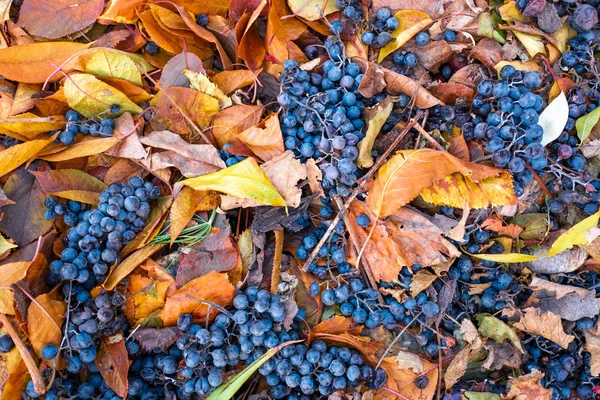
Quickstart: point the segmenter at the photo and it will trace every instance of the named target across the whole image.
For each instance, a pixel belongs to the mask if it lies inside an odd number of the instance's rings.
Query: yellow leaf
[[[64,94],[69,106],[89,118],[101,114],[106,113],[112,105],[120,105],[120,110],[119,115],[124,112],[128,111],[134,114],[141,113],[143,110],[120,91],[99,80],[92,75],[86,74],[71,74],[65,82],[64,89]]]
[[[587,232],[591,229],[597,227],[600,216],[600,211],[599,211],[583,220],[569,229],[569,230],[558,237],[551,247],[546,257],[550,257],[570,248],[576,245],[582,246],[588,244]]]
[[[10,250],[14,248],[19,247],[15,244],[10,242],[5,238],[1,235],[0,236],[0,255],[1,255]]]
[[[219,195],[212,191],[206,192],[197,191],[189,187],[184,187],[176,197],[171,207],[170,214],[170,225],[171,245],[175,241],[181,232],[190,221],[197,211],[206,211],[218,207],[220,200]]]
[[[180,183],[191,187],[196,190],[212,190],[228,194],[243,199],[247,198],[255,200],[261,204],[275,206],[286,206],[285,201],[268,179],[254,158],[250,157],[232,166],[213,173],[185,180]]]
[[[136,66],[136,70],[142,73],[155,69],[152,65],[148,63],[142,55],[104,47],[94,47],[81,52],[66,63],[65,69],[70,71],[75,70],[83,72],[92,64],[94,69],[98,68],[103,69],[109,68],[112,65],[118,65],[123,58],[126,58]],[[112,77],[119,78],[119,76],[110,74],[106,77]],[[103,55],[105,59],[98,58],[98,55]]]
[[[124,260],[113,270],[109,274],[102,286],[107,290],[112,290],[124,278],[128,275],[138,266],[157,251],[163,247],[162,243],[161,244],[149,245],[142,248],[132,254]]]
[[[87,136],[68,146],[60,145],[50,148],[50,147],[39,155],[39,157],[45,160],[55,162],[64,161],[82,157],[86,157],[92,155],[99,154],[111,148],[120,142],[116,137],[98,138]]]
[[[557,30],[550,35],[555,38],[557,42],[557,46],[558,50],[562,53],[568,50],[567,42],[570,38],[574,37],[578,34],[570,27],[569,22],[565,20],[562,26]]]
[[[63,128],[65,126],[66,120],[61,116],[39,117],[31,113],[26,113],[0,120],[0,132],[4,133],[9,136],[14,137],[20,140],[27,141],[36,138],[39,134]]]
[[[466,201],[474,209],[486,208],[490,206],[498,206],[515,204],[517,200],[510,174],[503,172],[498,176],[486,178],[478,182],[473,182],[470,178],[459,173],[452,174],[422,191],[421,195],[425,201],[437,205],[442,205],[460,208],[464,207]]]
[[[228,107],[232,105],[232,100],[221,91],[219,87],[212,82],[210,80],[204,73],[200,72],[196,72],[185,69],[183,72],[190,81],[190,87],[198,91],[202,92],[215,98],[220,102],[221,109]]]
[[[514,30],[513,32],[527,51],[532,58],[539,53],[544,55],[546,54],[546,50],[540,36],[522,32]]]
[[[411,38],[434,22],[427,13],[417,10],[399,10],[394,16],[399,20],[399,27],[390,34],[396,40],[391,42],[380,50],[378,58],[378,63],[380,63],[389,55],[398,49],[410,40]]]
[[[126,55],[130,53],[109,51],[109,49],[101,48],[96,51],[86,64],[84,72],[103,78],[112,78],[123,79],[142,87],[142,78],[141,73],[138,69],[134,61]]]
[[[509,1],[504,4],[498,8],[498,11],[503,20],[507,22],[514,22],[516,21],[527,22],[528,18],[524,17],[521,13],[516,6],[516,2]]]
[[[506,65],[512,65],[515,69],[525,71],[536,71],[540,72],[541,70],[540,66],[535,62],[530,60],[525,62],[515,60],[513,61],[501,61],[497,63],[494,67],[499,74],[501,69]]]
[[[372,108],[366,111],[366,117],[368,120],[368,127],[364,139],[359,144],[359,155],[357,161],[357,165],[361,168],[368,168],[372,166],[374,162],[371,152],[374,142],[380,131],[390,115],[393,108],[393,103],[389,97],[388,97]]]
[[[9,288],[11,285],[24,278],[31,263],[30,261],[25,261],[23,262],[17,262],[5,264],[1,266],[2,273],[0,276],[0,286],[4,288]],[[11,289],[0,289],[0,313],[14,315],[13,300],[13,293]]]
[[[292,12],[296,15],[309,21],[315,21],[320,19],[322,15],[328,15],[339,10],[335,1],[327,0],[288,0],[288,4]]]
[[[470,254],[470,256],[476,258],[484,260],[502,263],[519,263],[523,262],[534,261],[539,257],[525,254],[513,253],[505,253],[503,254]]]
[[[262,121],[256,126],[250,127],[238,135],[238,139],[248,146],[250,150],[264,161],[268,161],[285,151],[284,143],[278,116],[275,114],[271,114]]]
[[[133,323],[138,324],[154,312],[160,309],[164,306],[166,300],[167,290],[171,285],[174,280],[160,281],[156,281],[152,279],[138,275],[130,275],[130,284],[128,289],[133,295],[131,299],[134,309],[134,319]]]
[[[51,142],[51,139],[40,139],[26,142],[10,147],[4,150],[0,151],[0,177],[12,171],[30,159],[34,157],[45,147]]]

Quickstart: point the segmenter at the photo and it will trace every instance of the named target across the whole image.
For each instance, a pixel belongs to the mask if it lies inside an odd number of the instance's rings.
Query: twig
[[[398,137],[393,142],[366,174],[362,178],[358,180],[357,185],[342,207],[338,212],[335,218],[331,222],[327,230],[313,251],[304,263],[301,269],[305,272],[307,271],[311,263],[316,257],[319,251],[327,241],[341,217],[347,210],[352,202],[364,188],[364,184],[373,176],[386,160],[389,155],[406,135],[415,125],[419,119],[423,116],[423,112],[419,111],[415,117],[410,119]]]
[[[19,352],[31,376],[36,393],[43,394],[46,392],[46,388],[43,379],[34,360],[29,351],[21,339],[18,333],[4,314],[0,314],[0,321],[13,341]]]

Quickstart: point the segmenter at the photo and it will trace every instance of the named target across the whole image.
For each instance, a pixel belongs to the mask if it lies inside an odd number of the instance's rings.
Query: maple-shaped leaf
[[[281,18],[290,14],[287,6],[284,0],[274,0],[269,9],[265,39],[267,53],[276,60],[282,62],[290,58],[287,43],[297,39],[306,31],[307,26],[297,18]]]
[[[501,399],[508,400],[551,400],[554,398],[552,389],[546,388],[542,385],[541,381],[544,376],[544,374],[537,369],[533,369],[531,373],[517,377],[510,377],[508,385],[510,389],[509,392]]]
[[[483,165],[464,161],[446,152],[428,149],[408,150],[400,151],[381,167],[377,174],[372,188],[369,193],[368,202],[371,209],[379,217],[385,217],[392,214],[415,198],[426,189],[450,175],[459,172],[463,177],[468,177],[471,182],[480,182],[488,178],[499,176],[503,170]],[[496,189],[492,187],[487,190]],[[452,185],[452,182],[446,184]]]

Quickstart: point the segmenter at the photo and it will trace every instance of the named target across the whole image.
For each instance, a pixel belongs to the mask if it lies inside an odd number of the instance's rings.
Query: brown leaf
[[[568,285],[557,284],[552,282],[534,277],[529,285],[534,291],[533,296],[529,299],[528,303],[543,311],[547,311],[558,315],[562,318],[569,321],[576,321],[584,317],[588,317],[592,318],[600,312],[600,299],[596,299],[595,295],[595,291]]]
[[[168,348],[172,346],[177,339],[179,331],[176,327],[172,327],[159,329],[145,327],[135,330],[133,336],[140,344],[143,349],[149,352],[154,350],[155,348],[159,348],[166,352]]]
[[[162,89],[175,86],[188,88],[190,85],[190,80],[182,72],[186,70],[205,73],[206,72],[202,64],[202,60],[197,56],[195,54],[184,51],[171,58],[164,67],[162,73],[159,83],[159,87]]]
[[[509,385],[510,389],[508,394],[501,397],[506,400],[551,400],[553,391],[552,389],[547,389],[543,387],[540,381],[544,375],[539,370],[535,369],[530,374],[524,375],[517,378],[509,377]]]
[[[240,133],[257,124],[260,120],[261,115],[264,107],[255,105],[237,105],[225,109],[217,113],[214,117],[212,123],[212,134],[215,140],[220,147],[228,143],[232,143]]]
[[[407,207],[402,208],[389,218],[383,221],[376,218],[364,203],[356,201],[351,204],[347,228],[359,242],[354,245],[361,249],[369,234],[370,230],[374,229],[363,253],[364,260],[375,280],[382,281],[396,280],[403,266],[410,266],[414,264],[420,264],[426,267],[444,263],[451,259],[460,255],[458,249],[442,236],[447,232],[440,228],[438,222],[417,211]],[[374,227],[360,228],[355,223],[356,217],[364,213],[371,217],[371,221],[377,221]]]
[[[488,370],[500,370],[505,366],[516,369],[520,368],[522,361],[522,355],[515,346],[508,342],[505,342],[500,344],[492,342],[488,342],[484,345],[484,349],[489,353],[482,366]]]
[[[385,78],[385,74],[383,70],[379,65],[375,63],[369,62],[366,67],[363,78],[357,90],[361,94],[366,98],[370,98],[382,92],[387,86]]]
[[[516,239],[520,235],[523,230],[520,226],[514,224],[508,223],[505,224],[503,220],[499,216],[495,215],[491,215],[481,224],[481,228],[492,231],[497,233],[501,236],[508,236]]]
[[[464,161],[470,161],[470,155],[468,146],[465,140],[463,135],[456,135],[449,138],[446,140],[451,144],[448,150],[450,154]]]
[[[385,217],[391,214],[415,198],[425,189],[446,177],[456,172],[469,177],[471,181],[478,182],[486,178],[497,176],[503,171],[498,169],[479,164],[462,161],[448,153],[429,149],[422,149],[418,150],[408,150],[400,151],[381,167],[376,176],[375,181],[368,198],[368,204],[377,216]],[[460,206],[464,205],[464,200]]]
[[[306,167],[297,159],[296,159],[291,151],[288,150],[283,153],[273,158],[260,166],[268,179],[273,185],[285,201],[287,205],[294,208],[300,205],[302,190],[297,187],[297,183],[302,180],[307,178],[307,174]],[[255,207],[262,204],[250,198],[242,199],[227,195],[222,196],[221,209],[228,210],[239,207]]]
[[[598,323],[594,328],[586,331],[584,331],[585,341],[585,350],[591,354],[591,359],[590,372],[592,376],[598,376],[600,373],[600,329]]]
[[[248,146],[250,150],[264,161],[268,161],[279,155],[285,151],[278,114],[271,114],[257,125],[249,128],[245,130],[238,135],[238,139]]]
[[[413,53],[417,55],[420,65],[429,71],[436,72],[439,70],[440,65],[447,62],[452,58],[453,54],[452,50],[448,43],[444,40],[429,41],[425,46],[412,46],[410,49]]]
[[[127,112],[115,119],[115,126],[113,135],[122,141],[118,145],[107,151],[107,154],[117,157],[134,159],[135,160],[141,160],[148,156],[140,140],[137,127],[130,113]]]
[[[107,188],[106,184],[92,176],[82,171],[73,169],[61,169],[59,170],[50,170],[42,172],[32,171],[32,173],[36,178],[44,191],[55,196],[89,204],[98,205],[98,195]]]
[[[168,131],[156,131],[139,139],[144,145],[167,151],[153,153],[148,163],[148,167],[152,170],[156,170],[174,166],[178,168],[185,177],[194,177],[217,171],[225,167],[225,163],[219,156],[217,149],[213,146],[209,144],[191,144],[187,142],[180,136]]]
[[[30,341],[37,355],[41,358],[41,352],[43,347],[48,344],[53,344],[60,347],[62,336],[61,326],[64,320],[66,309],[66,303],[52,294],[44,294],[37,297],[29,306],[27,315],[29,336]]]
[[[246,13],[239,19],[236,25],[236,36],[238,40],[238,57],[244,61],[246,66],[252,71],[257,71],[261,66],[267,54],[263,41],[260,34],[258,26],[255,22],[262,9],[266,6],[266,1],[263,0],[260,5],[252,14]]]
[[[465,98],[469,101],[471,101],[475,94],[475,90],[472,88],[464,85],[460,83],[453,83],[449,82],[447,83],[442,82],[434,84],[428,87],[431,93],[442,101],[447,104],[455,104],[458,98]]]
[[[533,272],[543,274],[550,274],[569,273],[578,270],[584,263],[588,257],[587,251],[580,247],[577,247],[565,250],[551,257],[546,257],[546,250],[540,250],[536,251],[532,254],[535,256],[539,256],[540,258],[529,263],[528,268]]]
[[[104,7],[104,0],[89,0],[84,2],[80,2],[76,0],[24,0],[20,9],[19,16],[19,24],[27,29],[30,34],[50,39],[55,39],[66,36],[84,29],[95,22],[101,14]],[[56,19],[61,21],[61,23],[48,23],[48,18]]]
[[[562,347],[566,349],[571,341],[575,339],[575,337],[567,334],[563,330],[561,318],[560,316],[549,312],[543,312],[536,308],[531,307],[524,310],[524,313],[519,321],[513,324],[513,326],[522,331],[541,336],[558,344]]]
[[[430,92],[425,89],[416,81],[406,76],[394,72],[388,69],[382,67],[378,67],[383,71],[387,87],[387,92],[393,95],[405,94],[415,99],[416,106],[420,108],[429,108],[439,104],[444,105],[441,101],[434,97]],[[367,61],[360,58],[356,58],[352,60],[357,63],[361,68],[362,70],[366,70],[368,64]]]
[[[220,311],[211,306],[209,315],[209,306],[206,302],[213,303],[223,307],[230,305],[235,295],[235,289],[228,279],[227,274],[212,271],[205,275],[197,278],[187,283],[168,298],[164,308],[159,312],[158,317],[162,319],[165,326],[175,325],[180,314],[185,313],[191,313],[195,322],[205,322],[207,319],[212,321]]]
[[[44,201],[46,196],[39,183],[31,173],[23,169],[19,169],[11,174],[3,188],[8,198],[16,203],[0,207],[0,212],[4,213],[4,217],[0,220],[0,228],[12,239],[22,247],[48,232],[53,226],[53,222],[46,219],[44,215],[45,211]]]
[[[98,354],[95,363],[100,373],[109,387],[116,392],[118,396],[127,397],[128,381],[127,376],[129,367],[128,354],[125,345],[123,334],[121,331],[111,336],[105,336],[101,338],[98,350]]]
[[[228,225],[224,225],[220,228],[214,228],[212,232],[201,242],[193,246],[183,254],[177,273],[176,278],[177,288],[181,288],[190,281],[214,271],[219,272],[226,272],[232,270],[241,263],[241,259],[236,247],[230,235],[232,231]]]
[[[474,48],[472,50],[471,55],[480,61],[485,65],[492,68],[499,62],[503,60],[503,50],[502,45],[496,41],[492,39],[487,38],[483,38],[478,41]]]
[[[469,319],[464,319],[461,324],[460,329],[461,334],[466,344],[455,357],[451,362],[444,375],[445,386],[449,389],[461,379],[466,372],[468,364],[478,353],[481,349],[483,344],[476,327]]]

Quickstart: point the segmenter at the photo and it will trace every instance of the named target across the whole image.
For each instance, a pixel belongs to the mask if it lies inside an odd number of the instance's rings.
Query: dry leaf
[[[278,116],[277,114],[271,114],[255,126],[249,128],[240,133],[237,138],[243,142],[253,153],[264,161],[269,161],[285,151],[284,143]]]
[[[262,106],[239,105],[227,108],[221,111],[214,116],[212,123],[212,134],[215,140],[220,147],[228,143],[232,143],[240,133],[257,124],[260,120],[263,110]]]
[[[591,359],[590,372],[592,376],[598,376],[600,373],[600,329],[597,323],[594,328],[583,332],[585,337],[585,350],[591,354]]]
[[[522,331],[541,336],[558,344],[562,347],[566,349],[571,341],[575,339],[575,337],[565,333],[562,326],[561,317],[550,312],[543,312],[538,309],[531,307],[524,310],[524,314],[518,322],[513,323],[513,326]]]
[[[367,122],[367,130],[365,134],[365,138],[358,144],[359,154],[357,161],[357,165],[361,168],[370,168],[374,162],[372,155],[372,149],[376,138],[392,111],[394,104],[391,98],[388,97],[374,106],[365,110],[364,117]]]
[[[109,387],[116,392],[118,396],[127,397],[128,381],[127,376],[129,367],[128,354],[125,345],[123,334],[121,331],[111,336],[105,336],[101,338],[95,363],[100,373]]]
[[[51,294],[43,294],[36,297],[36,301],[30,303],[27,314],[29,338],[34,349],[38,356],[41,357],[41,352],[43,347],[48,344],[60,345],[62,337],[62,325],[65,318],[66,304],[62,299],[57,299]]]
[[[92,176],[82,171],[73,169],[62,169],[58,170],[50,170],[42,172],[32,171],[32,173],[36,178],[41,186],[42,190],[55,196],[64,198],[93,205],[98,205],[98,195],[107,188],[106,184]]]
[[[501,397],[506,400],[550,400],[553,398],[552,394],[554,390],[544,388],[540,382],[544,375],[538,370],[534,369],[530,374],[524,375],[517,378],[509,377],[509,384],[510,390],[505,396]]]

